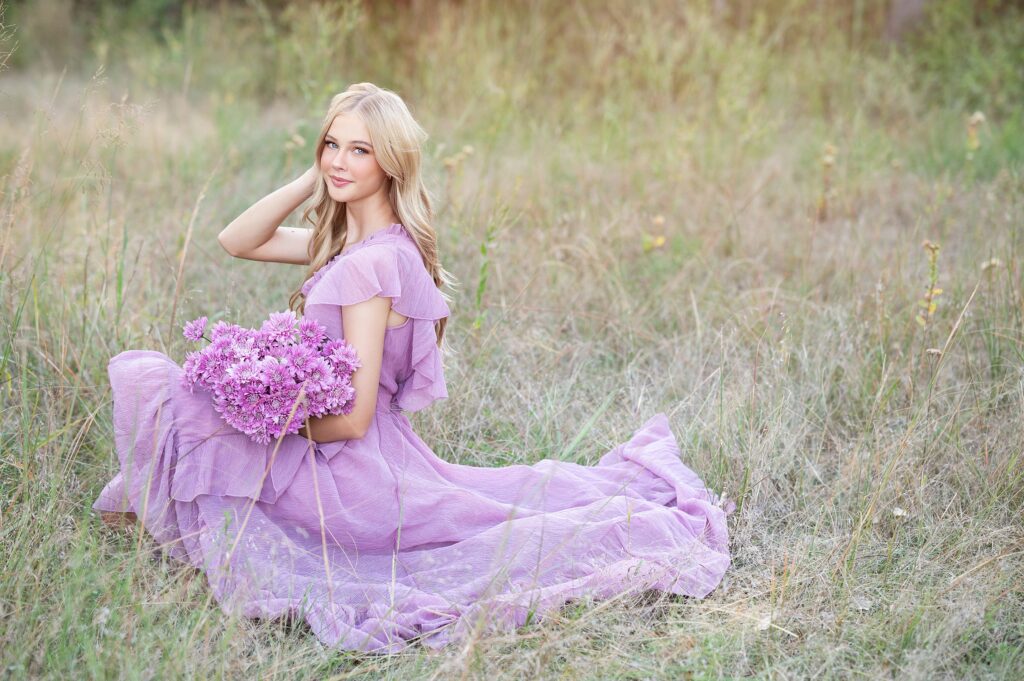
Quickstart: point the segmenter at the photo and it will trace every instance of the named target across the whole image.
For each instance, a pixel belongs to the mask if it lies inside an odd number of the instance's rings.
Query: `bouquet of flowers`
[[[227,423],[259,443],[266,444],[286,433],[296,433],[309,416],[318,417],[328,414],[347,414],[352,412],[355,391],[351,384],[351,376],[361,365],[354,349],[346,342],[327,338],[325,327],[310,318],[298,320],[291,310],[271,314],[258,331],[219,321],[211,328],[209,339],[204,335],[208,317],[200,317],[184,325],[184,335],[189,341],[209,340],[209,345],[199,351],[189,352],[183,365],[183,385],[193,393],[196,385],[212,393],[214,407]],[[305,397],[300,401],[300,390]]]

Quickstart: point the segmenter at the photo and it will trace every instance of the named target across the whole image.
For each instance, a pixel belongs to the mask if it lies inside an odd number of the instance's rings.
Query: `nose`
[[[336,169],[343,170],[345,165],[344,160],[344,154],[342,150],[338,150],[333,157],[331,161],[331,167]]]

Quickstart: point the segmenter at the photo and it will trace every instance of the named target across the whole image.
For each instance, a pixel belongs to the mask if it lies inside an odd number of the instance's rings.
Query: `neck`
[[[355,243],[378,231],[382,230],[399,221],[383,191],[357,202],[350,202],[346,204],[346,221],[348,235],[346,241],[349,244]]]

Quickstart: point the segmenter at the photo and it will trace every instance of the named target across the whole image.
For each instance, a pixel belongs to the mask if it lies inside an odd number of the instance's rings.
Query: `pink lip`
[[[331,176],[330,178],[332,183],[337,187],[341,187],[351,183],[351,181],[345,180]]]

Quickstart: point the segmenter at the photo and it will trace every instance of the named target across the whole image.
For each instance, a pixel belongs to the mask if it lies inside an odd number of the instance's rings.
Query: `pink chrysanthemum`
[[[208,319],[205,315],[185,324],[183,334],[185,338],[191,341],[199,341],[203,336]]]
[[[350,379],[360,363],[354,349],[343,341],[329,339],[323,326],[309,318],[297,319],[292,311],[271,314],[257,331],[218,321],[209,332],[210,343],[203,350],[188,353],[184,362],[182,382],[191,392],[197,386],[211,392],[215,409],[227,423],[259,443],[266,444],[283,435],[295,433],[308,417],[350,413],[354,405],[354,390]],[[185,325],[184,336],[196,342],[202,337],[208,320],[203,316]],[[305,399],[298,400],[301,389]]]

